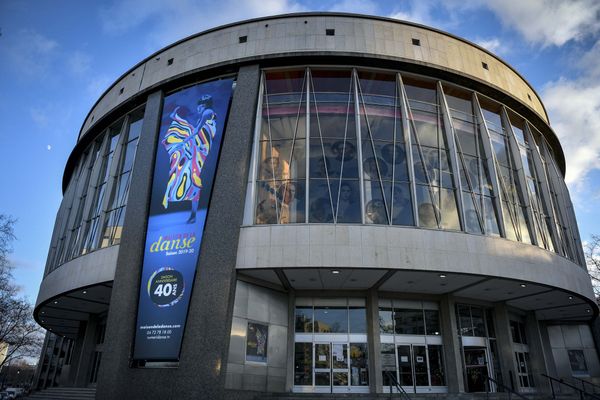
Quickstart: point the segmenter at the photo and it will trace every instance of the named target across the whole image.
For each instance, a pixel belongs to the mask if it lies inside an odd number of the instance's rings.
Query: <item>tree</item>
[[[592,235],[591,240],[587,242],[584,246],[584,250],[588,271],[591,278],[595,293],[596,297],[599,298],[600,296],[600,235]]]
[[[25,298],[19,295],[19,290],[13,281],[13,268],[8,257],[12,250],[12,243],[15,239],[14,230],[15,219],[9,216],[0,214],[0,353],[6,351],[6,357],[0,361],[0,368],[13,360],[28,357],[38,357],[42,339],[42,333],[41,329],[34,320],[32,314],[32,306]]]

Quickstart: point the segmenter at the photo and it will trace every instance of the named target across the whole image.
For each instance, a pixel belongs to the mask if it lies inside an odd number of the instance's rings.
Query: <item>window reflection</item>
[[[531,243],[531,228],[539,245],[573,259],[577,256],[575,239],[568,223],[570,210],[560,210],[564,189],[560,184],[563,180],[552,158],[553,152],[539,133],[532,134],[528,122],[500,104],[473,92],[443,83],[443,92],[435,81],[386,72],[344,69],[305,68],[265,72],[257,144],[254,208],[256,224],[311,223],[360,223],[388,225],[415,225],[426,228],[461,230],[474,234],[500,235],[500,217],[506,238]],[[541,181],[534,150],[540,152],[547,183]],[[526,186],[521,188],[518,172],[522,164]],[[549,186],[550,199],[543,198],[545,183]],[[534,136],[539,140],[531,146],[529,136]],[[65,239],[54,247],[65,248]],[[404,105],[408,106],[407,115],[402,115]],[[449,153],[453,146],[456,154]]]

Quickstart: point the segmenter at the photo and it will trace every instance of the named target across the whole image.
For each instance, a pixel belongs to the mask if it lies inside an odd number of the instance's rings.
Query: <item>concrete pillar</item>
[[[373,289],[368,292],[366,301],[367,323],[368,355],[369,380],[370,392],[373,393],[383,393],[383,381],[381,368],[380,351],[380,338],[379,315],[378,307],[379,299],[377,290]]]
[[[286,383],[285,388],[286,392],[292,392],[295,376],[295,290],[290,289],[288,293],[288,343],[287,366]]]
[[[79,359],[77,365],[74,382],[74,387],[86,387],[89,382],[91,366],[96,344],[96,334],[97,320],[95,316],[91,315],[87,322],[83,337]]]
[[[508,311],[504,303],[499,303],[494,306],[495,327],[499,361],[501,367],[503,384],[509,387],[517,388],[514,354],[512,343],[512,337],[510,328]]]
[[[460,339],[458,335],[458,330],[456,318],[455,303],[453,299],[450,295],[444,295],[440,302],[440,318],[445,366],[446,377],[448,388],[448,392],[454,394],[464,392],[465,390],[463,375],[463,370]]]
[[[531,364],[529,367],[534,380],[534,384],[538,392],[550,392],[550,388],[548,387],[546,378],[542,377],[541,374],[548,374],[549,370],[549,359],[543,341],[540,326],[535,316],[535,312],[529,312],[526,319],[525,324],[526,334],[529,347],[529,353]]]

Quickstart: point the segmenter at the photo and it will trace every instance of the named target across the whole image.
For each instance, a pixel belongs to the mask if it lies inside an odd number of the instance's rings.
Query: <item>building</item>
[[[564,181],[565,159],[539,95],[517,71],[496,56],[464,39],[421,25],[377,17],[334,13],[308,13],[266,17],[223,26],[186,38],[148,57],[123,75],[100,98],[86,117],[63,175],[64,198],[57,216],[46,268],[35,309],[36,320],[60,339],[65,356],[60,385],[97,386],[97,398],[251,398],[259,392],[386,392],[395,378],[407,392],[454,393],[502,390],[504,384],[521,392],[550,390],[544,374],[555,377],[598,377],[600,366],[590,327],[598,312],[586,269],[573,208]]]

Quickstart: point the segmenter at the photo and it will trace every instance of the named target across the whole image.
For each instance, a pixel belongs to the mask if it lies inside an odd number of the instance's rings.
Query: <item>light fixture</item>
[[[85,290],[84,289],[82,293],[84,294],[87,294],[87,291]]]
[[[45,314],[45,311],[41,311],[42,314]]]
[[[338,270],[332,270],[332,272],[331,270],[332,274],[338,274],[341,272]]]
[[[586,309],[586,312],[589,313],[591,312],[591,309]]]
[[[446,278],[446,275],[444,274],[439,274],[439,277],[443,279],[444,278]]]
[[[521,287],[524,288],[528,285],[525,284],[524,283],[520,284]]]
[[[569,300],[573,300],[573,296],[569,296],[568,298]]]
[[[58,304],[58,301],[54,301],[54,304]]]

